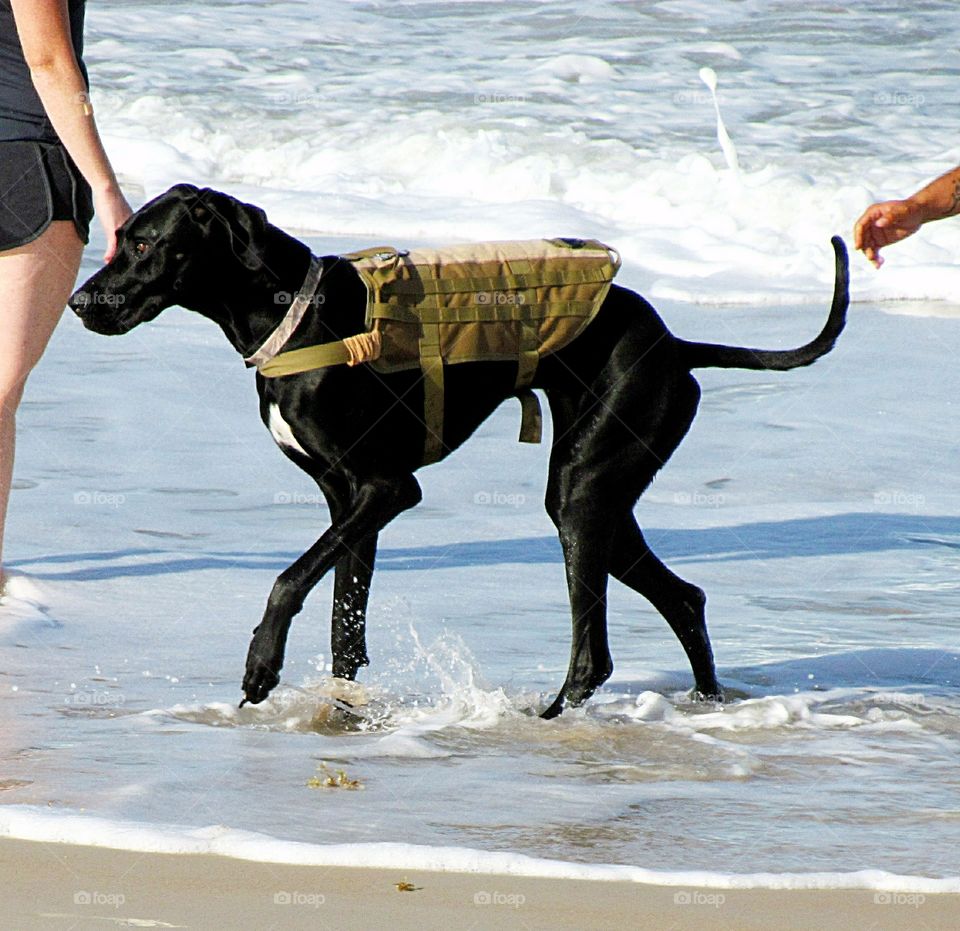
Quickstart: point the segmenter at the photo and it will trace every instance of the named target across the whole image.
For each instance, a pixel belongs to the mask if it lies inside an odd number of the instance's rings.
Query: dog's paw
[[[241,708],[245,703],[258,704],[264,701],[279,683],[280,679],[279,672],[282,665],[282,656],[278,661],[275,657],[263,656],[257,647],[256,637],[249,650],[246,665],[245,675],[242,684],[242,690],[245,696],[241,704]]]
[[[689,699],[695,703],[703,703],[724,704],[725,698],[723,690],[719,686],[708,691],[704,691],[694,687],[689,694]]]
[[[245,703],[258,704],[264,701],[275,687],[279,684],[280,678],[274,671],[264,664],[257,663],[248,667],[242,685],[242,690],[244,694],[244,698],[241,703],[241,708]]]
[[[551,720],[560,716],[564,710],[565,704],[562,693],[539,715],[541,719],[547,720]]]

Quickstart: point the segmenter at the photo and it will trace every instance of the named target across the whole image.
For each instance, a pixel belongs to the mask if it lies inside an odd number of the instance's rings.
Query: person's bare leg
[[[0,252],[0,427],[0,593],[5,581],[3,570],[3,537],[10,489],[12,480],[15,445],[16,413],[27,377],[42,356],[76,282],[83,246],[72,221],[54,221],[40,237],[25,246]]]

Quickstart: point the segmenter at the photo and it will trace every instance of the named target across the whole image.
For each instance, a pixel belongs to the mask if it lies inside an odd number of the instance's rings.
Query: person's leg
[[[72,221],[54,221],[40,237],[24,246],[0,252],[0,409],[0,592],[4,579],[2,567],[3,537],[14,459],[16,413],[27,377],[42,355],[76,282],[83,246]]]

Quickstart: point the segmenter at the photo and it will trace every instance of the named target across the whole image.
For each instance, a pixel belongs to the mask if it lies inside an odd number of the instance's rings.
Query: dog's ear
[[[267,219],[265,211],[256,206],[235,202],[235,209],[229,222],[232,238],[234,253],[244,266],[253,271],[257,270],[263,265],[262,256],[267,227]]]
[[[208,188],[199,190],[194,189],[194,198],[184,201],[192,221],[202,227],[209,228],[214,223],[225,228],[229,236],[230,247],[236,257],[244,266],[254,272],[262,267],[262,255],[268,224],[265,212],[258,207],[243,203],[224,193]]]

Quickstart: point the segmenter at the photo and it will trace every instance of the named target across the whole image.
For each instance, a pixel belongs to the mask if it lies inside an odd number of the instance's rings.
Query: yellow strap
[[[532,382],[539,362],[539,340],[536,330],[526,322],[519,322],[520,331],[519,340],[518,368],[515,385],[518,390],[528,389]]]
[[[518,397],[521,403],[521,427],[519,437],[520,442],[537,444],[541,442],[542,432],[542,414],[538,398],[529,388],[535,375],[539,360],[539,340],[536,330],[526,322],[518,322],[520,328],[518,352],[518,368],[515,385],[518,390]]]
[[[423,464],[428,465],[439,460],[442,454],[442,443],[444,416],[444,382],[443,363],[440,351],[439,325],[435,324],[423,323],[419,344],[420,362],[423,378],[425,438]]]
[[[420,324],[419,354],[424,398],[424,415],[423,419],[425,431],[423,464],[427,465],[437,461],[442,456],[442,439],[444,412],[444,389],[443,364],[440,349],[440,337],[437,319],[431,320],[431,316],[439,319],[439,309],[432,315],[413,314],[405,309],[401,312],[406,321]],[[371,268],[361,262],[353,266],[366,286],[368,294],[366,323],[371,330],[380,316],[374,312],[376,308],[387,307],[383,293],[384,285],[394,277],[396,267],[406,253],[402,254],[392,247],[377,247],[343,257],[352,260],[383,257],[383,267]],[[381,315],[389,318],[397,313]]]
[[[418,268],[418,277],[384,282],[385,291],[392,296],[412,296],[418,298],[424,295],[471,293],[490,291],[512,291],[551,287],[601,283],[612,278],[613,267],[610,263],[599,268],[561,272],[523,273],[504,273],[488,276],[475,277],[457,276],[455,265],[444,266],[444,272],[448,277],[436,278],[430,276],[427,269],[423,267]]]
[[[382,337],[379,329],[373,331],[357,334],[339,341],[315,345],[279,354],[259,367],[259,372],[266,377],[277,377],[299,373],[340,364],[351,366],[374,361],[379,358],[382,348]]]
[[[516,320],[537,320],[556,317],[589,317],[596,306],[595,301],[564,301],[540,302],[535,294],[525,303],[494,303],[492,297],[489,303],[478,303],[474,306],[462,307],[444,307],[441,311],[434,307],[393,304],[376,301],[369,304],[367,309],[368,323],[380,319],[401,321],[406,323],[417,324],[424,320],[431,322],[451,323],[496,322]]]
[[[519,441],[524,443],[539,444],[542,438],[542,412],[538,397],[531,390],[527,389],[519,392],[517,396],[521,404],[521,425],[519,437]]]
[[[279,354],[259,367],[258,372],[265,377],[272,378],[295,374],[339,364],[349,364],[352,356],[348,348],[343,341],[336,341],[284,352]]]

